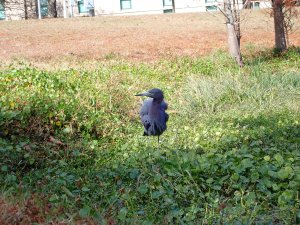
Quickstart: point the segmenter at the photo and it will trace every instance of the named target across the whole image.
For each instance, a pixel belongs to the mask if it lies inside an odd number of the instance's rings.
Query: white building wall
[[[126,15],[151,14],[157,14],[164,13],[164,10],[168,10],[172,9],[172,5],[163,6],[163,0],[131,0],[131,5],[132,5],[131,9],[123,9],[122,11],[120,4],[120,0],[94,0],[95,10],[95,15],[117,15],[121,14]],[[207,6],[211,6],[220,4],[223,0],[215,0],[217,1],[211,0],[196,0],[175,0],[175,12],[179,13],[202,12],[207,11]],[[242,8],[242,3],[241,6]]]
[[[175,11],[179,13],[197,12],[201,12],[206,11],[206,7],[205,0],[176,0],[175,5],[176,9]]]
[[[118,0],[100,1],[102,0],[94,0],[95,11],[95,15],[107,14],[120,13],[120,1]]]
[[[166,12],[170,12],[172,9],[171,0],[165,0],[169,4],[166,6],[163,5],[163,0],[131,0],[131,9],[121,9],[120,0],[89,0],[94,2],[94,11],[96,16],[105,15],[127,15],[150,14],[160,14]],[[201,12],[207,11],[216,10],[216,5],[222,6],[223,0],[175,0],[175,12],[178,13]],[[91,16],[91,11],[79,12],[78,8],[79,0],[56,0],[56,8],[58,17],[64,17],[64,12],[63,7],[65,1],[66,11],[66,17],[79,16]],[[18,6],[21,6],[20,9],[16,8],[12,10],[5,8],[6,20],[15,19],[24,19],[24,5],[23,0],[13,0]],[[271,8],[271,0],[254,0],[251,4],[252,8],[255,9]],[[242,8],[242,0],[241,0],[240,8]],[[51,17],[51,13],[47,15]]]
[[[125,9],[121,10],[120,1],[121,0],[111,0],[107,1],[99,0],[94,0],[95,8],[95,14],[97,15],[122,14],[152,14],[163,13],[163,1],[161,0],[132,0],[131,3],[131,9]]]
[[[162,13],[163,5],[162,0],[132,0],[132,10],[135,11],[141,12],[158,13]]]
[[[272,4],[271,1],[253,1],[252,0],[251,4],[255,4],[257,2],[259,3],[259,8],[261,9],[272,8]]]

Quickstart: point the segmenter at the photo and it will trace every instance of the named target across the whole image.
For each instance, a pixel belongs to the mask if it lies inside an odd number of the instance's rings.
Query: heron
[[[139,94],[134,95],[137,96],[145,96],[150,98],[144,101],[139,114],[140,114],[141,121],[144,127],[144,131],[143,136],[158,136],[158,144],[159,142],[159,137],[167,128],[167,124],[166,124],[169,118],[169,115],[165,112],[168,108],[168,104],[164,101],[164,96],[163,91],[157,88],[154,88],[146,92]]]

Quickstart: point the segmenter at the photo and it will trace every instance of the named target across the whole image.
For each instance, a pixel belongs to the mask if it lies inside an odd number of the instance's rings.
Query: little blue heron
[[[159,141],[159,136],[167,129],[167,125],[166,124],[169,118],[169,116],[165,111],[168,107],[167,103],[164,101],[164,97],[163,93],[160,89],[156,88],[155,88],[143,93],[135,95],[136,96],[146,96],[150,98],[145,100],[140,111],[140,116],[142,123],[144,127],[144,131],[143,135],[146,136],[158,136],[158,143]]]

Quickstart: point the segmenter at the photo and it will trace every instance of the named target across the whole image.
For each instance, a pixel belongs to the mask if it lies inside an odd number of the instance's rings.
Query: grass
[[[300,171],[299,154],[300,120],[300,62],[299,49],[295,48],[277,57],[268,49],[257,56],[247,55],[244,69],[239,69],[223,51],[201,58],[180,57],[170,60],[164,60],[151,64],[135,64],[113,58],[97,64],[93,69],[79,68],[60,70],[42,70],[27,64],[17,63],[0,70],[0,152],[1,156],[0,193],[1,223],[68,223],[111,224],[297,224],[300,219],[299,205]],[[133,95],[152,87],[163,88],[169,107],[170,118],[167,130],[162,137],[162,143],[158,146],[155,138],[148,140],[142,136],[142,129],[138,116],[138,110],[141,100]]]
[[[52,62],[51,67],[56,68],[61,67],[65,60],[73,61],[73,67],[86,59],[93,60],[103,60],[117,56],[125,58],[135,62],[151,61],[172,56],[184,56],[195,57],[206,55],[218,49],[226,50],[227,40],[225,17],[221,12],[200,13],[184,13],[153,15],[125,16],[106,16],[65,19],[61,18],[37,20],[7,21],[2,21],[0,28],[0,46],[0,54],[1,66],[5,63],[9,63],[15,59],[24,58],[31,61],[35,64],[48,64]],[[241,42],[242,52],[246,46],[251,45],[259,49],[266,48],[273,48],[274,42],[273,19],[270,15],[270,9],[256,10],[247,10],[241,10],[241,31],[242,37]],[[294,31],[289,36],[290,45],[300,46],[300,20],[294,22]]]

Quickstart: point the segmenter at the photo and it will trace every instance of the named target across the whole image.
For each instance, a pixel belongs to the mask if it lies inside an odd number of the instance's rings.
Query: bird
[[[150,97],[144,101],[139,113],[141,121],[144,127],[144,131],[143,136],[158,136],[158,144],[159,142],[159,137],[167,128],[167,122],[169,118],[169,116],[166,112],[168,105],[164,100],[164,96],[163,91],[157,88],[153,88],[146,92],[139,94],[134,95],[137,96],[143,96]]]

